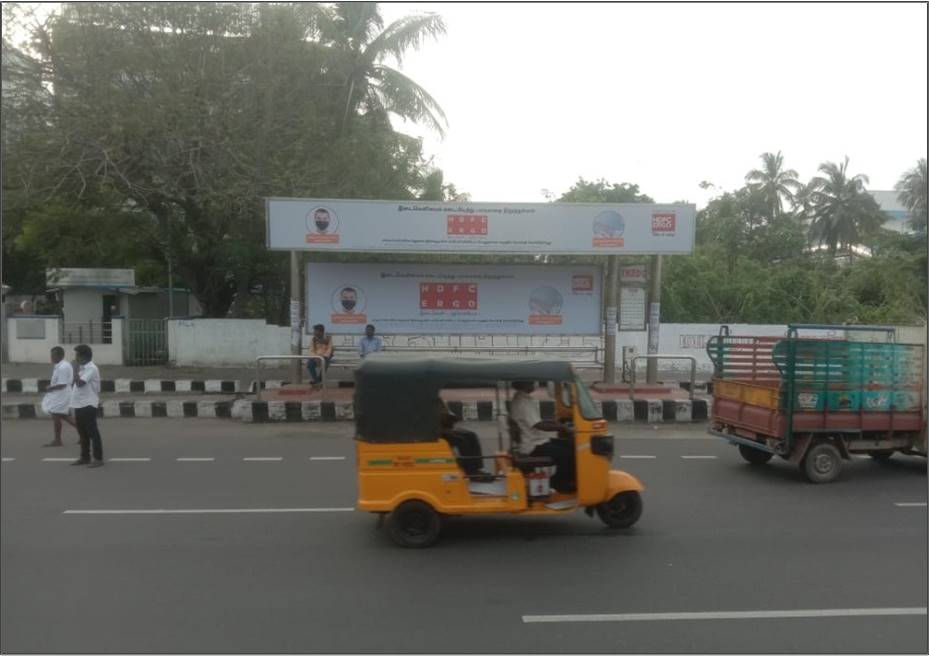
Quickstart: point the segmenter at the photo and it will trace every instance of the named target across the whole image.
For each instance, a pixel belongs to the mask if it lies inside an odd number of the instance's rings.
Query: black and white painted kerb
[[[101,384],[101,393],[154,393],[177,392],[218,393],[234,393],[243,392],[245,388],[254,388],[254,382],[244,386],[239,380],[197,380],[185,379],[181,380],[147,379],[142,380],[134,379],[102,379]],[[43,393],[49,385],[49,379],[25,378],[19,379],[6,378],[2,380],[2,391],[8,393]],[[268,388],[274,387],[273,383],[269,384]]]
[[[273,422],[334,421],[354,420],[352,401],[311,401],[307,402],[238,400],[234,401],[124,401],[104,400],[98,411],[100,417],[109,418],[122,417],[231,418],[254,423]],[[634,400],[622,399],[614,401],[595,401],[607,421],[624,422],[662,423],[706,421],[711,401],[705,399],[685,400]],[[448,405],[451,411],[467,421],[493,421],[496,415],[495,403],[491,401],[450,401]],[[11,403],[2,405],[2,417],[6,419],[25,419],[46,417],[39,403]],[[554,401],[537,401],[542,418],[551,418],[554,414]]]

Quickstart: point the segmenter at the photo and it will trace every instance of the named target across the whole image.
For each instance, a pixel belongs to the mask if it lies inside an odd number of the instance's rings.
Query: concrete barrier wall
[[[60,317],[28,316],[19,315],[7,319],[6,329],[8,342],[9,363],[50,363],[50,348],[60,345],[65,349],[67,360],[72,358],[74,344],[65,344],[60,341]],[[125,320],[120,318],[114,318],[112,322],[111,344],[91,343],[94,362],[100,365],[120,365],[124,364],[123,347]]]
[[[169,361],[176,366],[244,366],[253,365],[256,357],[263,355],[281,355],[290,353],[290,328],[270,325],[263,320],[231,319],[209,319],[181,320],[167,320]]]

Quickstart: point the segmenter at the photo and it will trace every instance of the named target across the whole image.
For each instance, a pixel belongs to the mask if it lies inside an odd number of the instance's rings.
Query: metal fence
[[[125,363],[130,366],[146,366],[164,364],[168,359],[168,353],[165,321],[161,319],[131,319],[127,321],[125,341]]]
[[[62,322],[59,323],[60,329],[60,337],[59,341],[63,344],[112,344],[112,323],[100,321],[72,322]]]

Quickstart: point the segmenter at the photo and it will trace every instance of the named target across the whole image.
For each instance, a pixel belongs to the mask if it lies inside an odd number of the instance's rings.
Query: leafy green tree
[[[4,189],[21,200],[21,217],[49,202],[90,206],[92,198],[119,198],[118,208],[136,221],[132,229],[106,234],[102,222],[91,223],[87,230],[101,240],[118,240],[127,233],[144,236],[163,262],[170,257],[184,282],[193,290],[208,316],[225,316],[236,298],[235,312],[248,311],[250,294],[280,294],[279,300],[264,307],[284,308],[287,256],[264,249],[264,196],[414,198],[421,193],[428,172],[420,140],[395,132],[387,119],[387,110],[409,118],[424,118],[410,98],[419,87],[401,88],[400,79],[381,65],[383,57],[401,55],[441,25],[434,20],[401,20],[379,33],[376,6],[362,10],[367,31],[345,33],[346,41],[333,40],[341,19],[350,20],[357,8],[309,4],[195,3],[112,3],[64,4],[50,24],[36,26],[32,34],[49,97],[39,126],[24,125],[13,148],[4,151]],[[351,129],[343,131],[348,106]]]
[[[916,166],[904,173],[896,184],[895,189],[898,193],[901,201],[910,213],[910,224],[915,231],[925,237],[927,230],[927,187],[929,183],[927,179],[927,160],[923,158],[918,161]]]
[[[826,162],[820,165],[818,170],[825,175],[814,177],[811,181],[810,203],[812,208],[812,219],[810,227],[810,237],[813,243],[828,246],[829,254],[834,257],[838,248],[843,247],[851,257],[853,252],[852,247],[863,244],[875,236],[885,217],[873,197],[867,193],[864,186],[868,181],[867,176],[861,174],[849,177],[847,172],[849,160],[847,156],[843,163]]]
[[[775,154],[768,152],[761,154],[763,165],[761,169],[753,169],[744,177],[751,189],[759,193],[763,199],[768,212],[768,220],[774,220],[780,217],[783,211],[783,201],[794,202],[796,193],[802,186],[798,179],[796,170],[783,168],[783,154],[779,151]]]
[[[607,203],[654,203],[653,199],[647,195],[640,193],[639,185],[630,183],[611,183],[602,178],[595,181],[587,181],[583,177],[579,177],[572,187],[558,198],[558,202],[584,202]]]
[[[408,49],[418,49],[427,38],[435,38],[445,33],[445,26],[441,17],[434,14],[408,16],[395,21],[385,28],[377,3],[369,2],[343,2],[334,4],[331,10],[323,14],[320,23],[321,40],[339,52],[338,63],[339,75],[344,78],[344,107],[340,127],[343,132],[349,128],[351,118],[357,114],[359,109],[388,123],[388,111],[410,120],[427,124],[442,135],[446,119],[440,106],[426,90],[398,70],[383,63],[390,57],[400,63]]]

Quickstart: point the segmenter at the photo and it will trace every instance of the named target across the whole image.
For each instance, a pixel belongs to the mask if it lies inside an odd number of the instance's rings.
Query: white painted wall
[[[270,326],[263,320],[231,319],[167,320],[169,359],[174,366],[233,366],[254,365],[256,357],[263,355],[290,355],[290,327]]]
[[[18,322],[37,319],[37,317],[24,317],[20,316],[7,318],[7,331],[9,355],[9,363],[46,363],[50,361],[50,351],[52,347],[60,345],[66,350],[66,358],[72,359],[74,344],[62,344],[60,340],[59,317],[38,317],[45,322],[45,339],[23,338],[19,337]],[[123,336],[125,328],[123,319],[114,319],[112,323],[112,344],[90,344],[93,351],[93,361],[99,365],[123,365]]]
[[[9,359],[9,363],[50,363],[50,349],[59,344],[59,319],[55,317],[19,317],[8,317],[6,328],[7,332]],[[45,339],[20,338],[18,334],[18,326],[21,321],[37,321],[35,320],[45,321]]]
[[[103,290],[88,288],[69,288],[62,291],[62,301],[63,313],[66,323],[72,323],[101,322],[103,317],[102,304]]]

